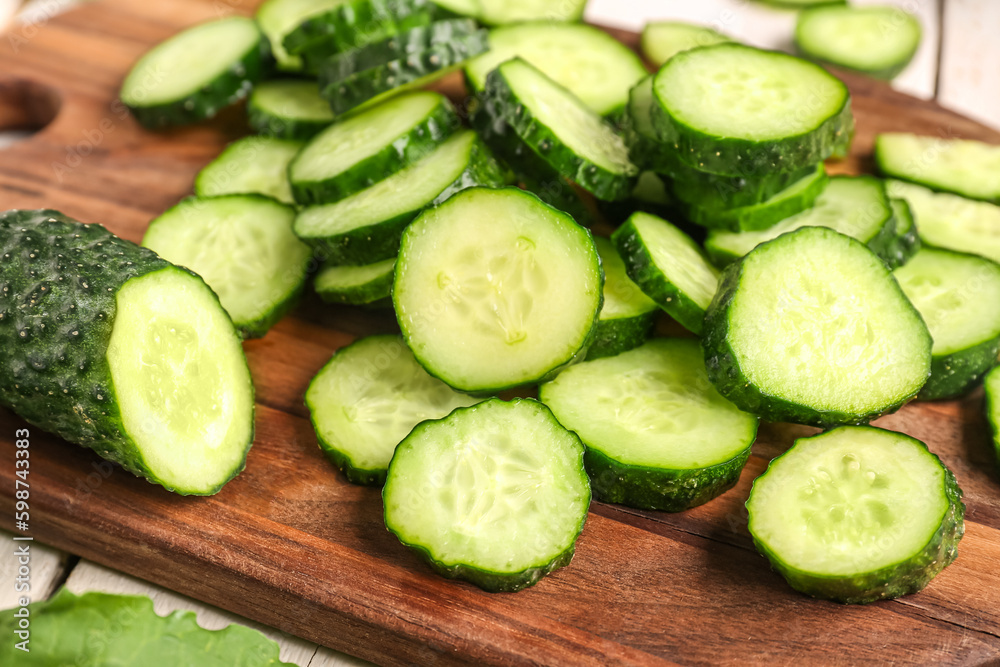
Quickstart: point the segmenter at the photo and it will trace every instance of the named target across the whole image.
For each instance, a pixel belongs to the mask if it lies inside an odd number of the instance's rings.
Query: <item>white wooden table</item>
[[[895,88],[922,99],[936,99],[940,104],[1000,130],[1000,0],[852,0],[856,4],[895,4],[919,16],[925,32],[920,50],[909,67],[892,83]],[[195,611],[202,627],[215,630],[235,622],[258,628],[281,645],[281,659],[306,667],[326,667],[367,663],[258,624],[143,581],[36,543],[32,543],[32,600],[46,599],[63,583],[76,594],[93,590],[117,593],[142,594],[152,597],[158,614],[180,609]],[[750,0],[591,0],[586,16],[592,22],[639,30],[646,21],[658,19],[688,20],[710,26],[748,43],[767,48],[790,49],[795,13],[754,3]],[[0,531],[0,610],[15,606],[18,595],[14,590],[15,544],[11,534]],[[0,0],[0,32],[8,21],[31,21],[73,4],[78,0],[35,0],[17,17],[13,16],[20,0]],[[6,139],[0,127],[0,151]]]

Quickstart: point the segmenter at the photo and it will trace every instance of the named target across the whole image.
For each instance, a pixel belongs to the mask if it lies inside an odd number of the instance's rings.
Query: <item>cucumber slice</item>
[[[498,25],[540,20],[569,22],[582,20],[585,7],[588,0],[480,0],[481,8],[478,18],[483,22],[490,25]]]
[[[285,139],[304,141],[309,140],[328,126],[334,121],[334,116],[327,103],[319,94],[317,85],[312,81],[289,80],[276,80],[264,82],[256,86],[250,96],[247,105],[248,121],[251,128],[258,133]]]
[[[949,192],[968,198],[1000,204],[1000,146],[992,145],[978,141],[919,136],[905,133],[884,133],[877,136],[875,146],[875,158],[879,171],[886,176],[922,185],[936,191]]]
[[[718,286],[719,272],[707,261],[700,247],[671,223],[647,213],[637,212],[615,231],[611,237],[625,263],[628,275],[649,297],[683,326],[695,334],[701,334],[705,312],[712,300]]]
[[[465,580],[491,592],[516,591],[536,583],[545,575],[570,563],[592,497],[583,464],[584,450],[578,438],[561,426],[543,404],[519,398],[508,403],[494,398],[475,406],[456,410],[444,420],[422,422],[399,444],[390,464],[383,495],[386,528],[443,576]]]
[[[890,247],[890,252],[883,257],[890,269],[894,269],[904,265],[921,249],[921,244],[910,206],[905,200],[891,197],[890,201],[895,222],[896,232],[895,238]]]
[[[952,251],[927,248],[918,253],[904,266],[894,271],[894,276],[927,325],[933,339],[931,376],[918,397],[925,400],[935,400],[963,395],[977,383],[985,373],[995,365],[1000,348],[1000,308],[984,308],[982,304],[1000,304],[1000,265],[984,258]]]
[[[299,72],[304,67],[301,58],[286,51],[282,43],[286,35],[311,16],[322,12],[346,1],[347,0],[266,0],[257,9],[256,20],[263,33],[267,36],[279,70],[290,72]]]
[[[824,226],[859,240],[884,259],[890,259],[895,253],[896,228],[893,210],[884,185],[880,180],[867,176],[854,177],[839,176],[830,178],[827,186],[816,200],[813,207],[763,230],[742,232],[711,231],[704,246],[715,265],[724,266],[745,255],[759,245],[788,232],[807,226]]]
[[[984,381],[986,400],[986,415],[992,432],[997,463],[1000,465],[1000,371],[998,366],[987,374]]]
[[[763,419],[824,426],[864,422],[895,410],[915,396],[929,377],[931,364],[931,337],[922,319],[902,291],[883,261],[854,239],[822,227],[804,227],[759,246],[727,270],[705,318],[704,342],[709,376],[721,394],[746,411],[760,415]]]
[[[372,186],[429,154],[444,140],[458,129],[461,123],[450,102],[438,93],[420,91],[395,98],[339,121],[322,132],[307,145],[289,167],[289,176],[296,201],[304,205],[336,202]]]
[[[797,439],[791,449],[772,461],[765,473],[755,480],[748,502],[749,528],[757,548],[796,590],[820,598],[854,604],[894,598],[921,590],[957,556],[957,546],[965,531],[963,495],[952,472],[920,441],[902,434],[871,427],[844,426],[812,437]]]
[[[603,237],[594,237],[594,241],[605,275],[602,305],[592,342],[587,353],[588,360],[615,355],[643,344],[649,337],[659,311],[657,304],[648,298],[628,276],[625,265],[611,241]]]
[[[479,400],[457,392],[424,371],[398,336],[382,335],[361,339],[339,350],[310,383],[305,399],[323,453],[354,483],[380,486],[385,482],[387,469],[396,447],[418,423],[431,419],[441,419],[457,408],[474,405]]]
[[[459,193],[437,208],[427,210],[404,232],[393,287],[393,300],[401,330],[416,358],[432,374],[459,390],[485,393],[541,381],[564,366],[583,357],[601,307],[603,279],[599,258],[590,234],[566,215],[542,203],[535,195],[513,188],[498,189],[474,188]],[[561,288],[572,284],[571,292]]]
[[[585,362],[570,368],[539,388],[540,397],[562,424],[579,435],[586,447],[585,464],[597,499],[639,508],[678,512],[709,502],[736,484],[755,440],[758,422],[757,417],[740,411],[713,388],[706,375],[703,351],[695,339],[655,339],[640,347],[611,358]]]
[[[782,53],[765,51],[737,44],[718,44],[681,53],[670,59],[654,78],[653,121],[663,141],[674,146],[681,160],[702,171],[738,176],[745,173],[784,172],[800,169],[823,161],[851,139],[853,127],[849,92],[844,84],[817,65]]]
[[[812,8],[799,14],[795,31],[795,44],[802,53],[811,59],[860,72],[881,79],[892,79],[905,69],[915,55],[921,41],[921,25],[912,14],[892,6],[871,6],[861,7],[844,5]]]
[[[336,203],[304,209],[299,214],[294,223],[295,233],[335,264],[365,265],[396,257],[402,231],[424,208],[441,203],[460,190],[476,185],[499,186],[504,184],[504,174],[485,146],[472,131],[464,130],[453,135],[430,154],[406,168],[366,189]]]
[[[149,128],[187,124],[214,117],[218,111],[245,98],[262,75],[267,47],[266,40],[253,20],[242,17],[231,17],[194,26],[159,44],[140,58],[127,75],[120,92],[120,98],[142,125]]]
[[[0,216],[0,402],[30,423],[90,449],[139,476],[181,494],[212,495],[242,470],[253,438],[254,414],[253,387],[239,337],[213,291],[197,276],[115,236],[97,224],[83,225],[55,211],[7,211]]]
[[[733,232],[764,230],[779,222],[810,208],[828,185],[829,180],[822,163],[814,168],[811,173],[762,203],[742,207],[726,209],[687,203],[681,206],[684,214],[690,221],[710,229],[721,229]],[[684,190],[684,186],[675,183],[673,192],[679,200]]]
[[[975,201],[948,193],[936,193],[921,186],[891,180],[886,182],[887,191],[892,196],[906,200],[912,211],[921,241],[926,245],[975,254],[1000,262],[1000,206],[984,202]]]
[[[314,284],[317,293],[325,302],[358,305],[376,304],[389,299],[396,260],[392,258],[364,266],[326,266],[317,274]]]
[[[659,68],[678,53],[703,46],[732,42],[731,38],[713,29],[679,21],[660,21],[646,24],[642,31],[640,46],[642,52],[646,59]]]
[[[601,199],[618,200],[628,197],[638,175],[638,169],[629,161],[627,148],[615,131],[569,92],[522,59],[516,58],[502,64],[488,76],[484,96],[484,110],[494,122],[504,121],[519,138],[556,171]]]
[[[834,5],[843,5],[847,4],[847,0],[755,0],[760,3],[784,9],[804,9],[817,6]]]
[[[303,146],[301,142],[264,136],[250,136],[233,142],[212,162],[199,173],[195,182],[195,195],[207,197],[229,194],[261,194],[288,204],[294,203],[287,174],[289,164]]]
[[[150,223],[142,244],[168,260],[196,271],[219,296],[220,301],[244,337],[261,337],[293,307],[303,288],[311,257],[311,250],[292,233],[295,210],[268,198],[249,195],[230,195],[218,197],[186,199]]]
[[[519,56],[575,95],[587,106],[599,115],[605,116],[624,106],[628,100],[629,89],[647,74],[641,61],[633,51],[605,32],[592,26],[573,23],[556,23],[548,22],[522,23],[496,28],[489,33],[490,50],[465,64],[466,82],[473,93],[481,93],[485,88],[488,74],[502,63]]]

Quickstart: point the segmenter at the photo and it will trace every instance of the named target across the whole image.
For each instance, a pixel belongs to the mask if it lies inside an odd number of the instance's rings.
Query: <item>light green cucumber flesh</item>
[[[302,70],[302,59],[298,56],[288,54],[283,45],[284,37],[310,17],[328,10],[348,0],[268,0],[261,4],[256,13],[256,19],[262,30],[268,38],[279,69],[290,72],[297,72]]]
[[[294,204],[287,174],[288,165],[303,146],[301,142],[261,136],[250,136],[230,144],[222,154],[200,172],[195,183],[195,192],[197,196],[207,197],[231,194],[261,194],[287,204]]]
[[[675,54],[694,48],[732,41],[730,38],[710,28],[693,24],[676,21],[648,22],[642,31],[641,48],[644,57],[659,68]]]
[[[998,466],[1000,466],[1000,371],[1000,367],[996,367],[988,373],[984,381],[986,400],[986,415],[992,432],[996,459]]]
[[[649,336],[659,310],[657,304],[648,298],[628,276],[625,265],[611,241],[603,237],[594,237],[594,241],[605,275],[602,306],[592,342],[587,351],[587,359],[614,355],[642,344]]]
[[[875,151],[876,162],[881,173],[889,177],[922,185],[936,191],[950,192],[967,198],[987,201],[1000,204],[1000,146],[993,145],[978,141],[913,135],[905,133],[884,133],[877,136]]]
[[[314,282],[315,290],[324,301],[359,305],[375,303],[390,296],[395,262],[395,257],[372,264],[361,266],[326,266],[317,275]]]
[[[278,137],[303,140],[308,139],[335,120],[327,102],[319,94],[317,86],[314,82],[301,80],[273,80],[261,83],[255,87],[248,100],[248,112],[251,123],[256,131]]]
[[[912,15],[900,8],[888,6],[835,6],[811,9],[799,15],[795,33],[795,43],[807,57],[885,78],[892,78],[908,64],[916,52],[921,40],[920,22]]]
[[[498,25],[531,21],[577,21],[581,19],[587,0],[564,0],[557,2],[552,2],[545,0],[480,0],[481,7],[478,18],[483,22],[489,25]]]

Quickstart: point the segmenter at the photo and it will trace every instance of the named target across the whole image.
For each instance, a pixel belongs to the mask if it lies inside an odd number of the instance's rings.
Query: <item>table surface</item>
[[[895,88],[922,99],[936,99],[940,104],[1000,130],[1000,42],[995,36],[1000,24],[1000,3],[995,0],[890,0],[919,16],[925,32],[920,50],[907,70],[892,83]],[[62,583],[77,593],[94,590],[152,596],[157,613],[165,614],[178,609],[194,610],[202,627],[214,629],[236,622],[258,628],[281,645],[281,659],[306,667],[366,664],[357,659],[258,624],[159,587],[43,545],[35,545],[32,564],[35,599],[44,599]],[[795,13],[740,0],[591,0],[586,17],[590,21],[639,31],[647,20],[664,19],[688,20],[711,26],[739,39],[761,47],[789,49]],[[75,4],[77,0],[34,0],[15,16],[19,0],[0,0],[0,31],[9,20],[8,30],[42,29],[49,15]],[[15,564],[12,536],[0,530],[0,610],[17,603],[12,581]],[[854,0],[854,4],[885,4],[887,0]],[[0,129],[0,150],[4,144],[4,134]]]

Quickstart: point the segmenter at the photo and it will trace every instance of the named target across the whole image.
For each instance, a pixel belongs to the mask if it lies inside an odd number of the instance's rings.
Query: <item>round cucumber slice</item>
[[[625,265],[612,242],[604,237],[594,237],[594,241],[605,275],[603,302],[591,345],[588,349],[587,359],[612,356],[641,345],[648,339],[659,311],[657,304],[648,298],[628,276]]]
[[[931,337],[921,317],[908,300],[882,260],[857,241],[824,227],[806,227],[759,246],[725,272],[719,290],[706,314],[704,340],[709,377],[722,394],[741,408],[765,419],[823,426],[864,422],[899,408],[919,392],[931,373]]]
[[[456,194],[439,207],[427,210],[404,231],[392,294],[399,326],[416,359],[433,375],[462,391],[489,393],[505,388],[538,382],[584,354],[601,307],[603,279],[599,259],[590,234],[567,215],[542,203],[535,195],[513,188],[498,189],[472,188]]]
[[[609,358],[585,362],[565,370],[554,381],[541,385],[539,396],[562,424],[579,435],[587,448],[585,461],[595,496],[602,500],[640,508],[678,512],[703,504],[733,487],[750,455],[750,448],[756,436],[758,418],[739,410],[716,391],[707,378],[701,345],[694,339],[655,339],[642,346]]]
[[[1000,204],[1000,146],[977,141],[924,136],[902,133],[885,133],[877,135],[875,147],[875,158],[879,171],[887,176],[914,183],[938,191],[949,192],[968,198]]]
[[[927,325],[933,340],[931,376],[918,397],[925,400],[935,400],[963,395],[989,370],[995,365],[1000,348],[1000,310],[982,306],[1000,303],[1000,265],[983,257],[929,248],[919,252],[904,266],[894,271],[894,276]]]
[[[536,583],[544,576],[571,561],[577,537],[582,530],[591,496],[583,461],[584,450],[578,438],[561,426],[542,403],[518,398],[510,402],[492,399],[475,406],[456,410],[444,419],[420,423],[397,447],[390,464],[383,494],[386,527],[405,545],[413,549],[441,575],[466,580],[490,592],[519,590]]]
[[[209,197],[230,194],[261,194],[287,204],[294,204],[287,173],[289,164],[303,146],[301,142],[264,136],[250,136],[233,142],[212,162],[201,171],[195,180],[195,194],[202,197]]]
[[[317,85],[312,81],[290,80],[275,80],[261,83],[255,87],[248,100],[247,107],[248,121],[252,129],[261,134],[292,140],[307,141],[334,122],[334,116],[327,103],[319,94]]]
[[[305,399],[321,448],[329,459],[355,484],[382,485],[385,481],[387,468],[397,445],[422,421],[444,418],[456,408],[471,406],[479,400],[455,391],[423,370],[398,336],[384,335],[361,339],[338,351],[309,384]]]
[[[792,448],[771,462],[766,472],[755,481],[747,505],[750,531],[757,547],[793,588],[812,596],[847,603],[868,603],[920,591],[957,556],[957,546],[964,533],[964,503],[955,477],[922,442],[905,435],[871,427],[842,427],[815,436],[796,440]]]
[[[290,72],[300,72],[304,64],[299,56],[288,54],[283,45],[284,37],[310,17],[323,12],[339,4],[343,4],[347,0],[265,0],[256,11],[256,21],[268,39],[279,70]]]
[[[317,275],[314,282],[316,292],[325,302],[359,305],[379,305],[390,298],[395,262],[395,257],[365,266],[342,266],[334,265],[324,267]]]
[[[657,67],[661,67],[672,57],[678,53],[702,46],[706,46],[734,41],[732,39],[710,28],[677,21],[662,21],[647,23],[643,28],[640,47],[644,56]]]

